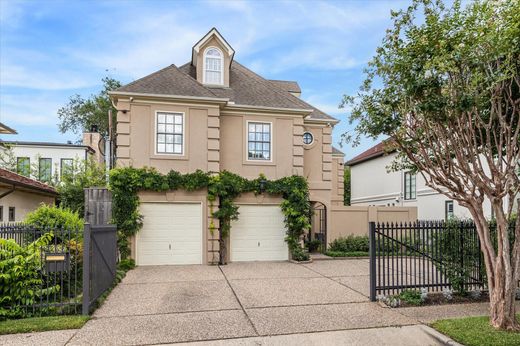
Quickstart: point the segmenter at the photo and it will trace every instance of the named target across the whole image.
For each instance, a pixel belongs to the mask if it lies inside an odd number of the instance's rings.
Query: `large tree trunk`
[[[516,288],[517,284],[510,273],[503,269],[503,262],[499,257],[497,261],[497,270],[494,276],[494,282],[493,289],[490,289],[490,322],[493,327],[505,330],[520,330],[520,325],[516,319],[515,304]]]
[[[515,302],[517,283],[518,282],[517,275],[518,266],[512,259],[518,257],[518,246],[514,246],[512,251],[510,251],[509,238],[509,223],[503,212],[500,205],[493,205],[493,209],[495,210],[497,225],[496,235],[497,239],[497,251],[495,251],[491,237],[488,221],[486,220],[481,206],[476,206],[468,207],[475,221],[485,261],[488,280],[488,285],[490,300],[490,324],[497,329],[520,331],[520,325],[516,319]]]

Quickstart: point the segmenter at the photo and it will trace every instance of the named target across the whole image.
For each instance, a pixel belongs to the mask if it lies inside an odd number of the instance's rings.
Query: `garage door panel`
[[[143,228],[139,231],[137,241],[137,261],[139,265],[184,264],[202,264],[202,208],[200,204],[177,203],[142,203],[140,206],[140,211],[143,216]]]
[[[287,245],[284,239],[286,235],[284,220],[279,206],[243,205],[239,207],[239,220],[233,222],[231,229],[231,242],[230,246],[231,256],[231,261],[255,261],[288,260],[288,252]]]

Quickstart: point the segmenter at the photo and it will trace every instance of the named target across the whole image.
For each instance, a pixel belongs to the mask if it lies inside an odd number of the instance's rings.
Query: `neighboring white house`
[[[351,168],[351,205],[364,206],[368,205],[381,206],[402,206],[407,207],[416,206],[418,210],[418,220],[440,220],[449,218],[454,216],[458,218],[470,218],[471,216],[468,210],[456,202],[428,187],[420,174],[416,175],[405,171],[391,171],[390,167],[396,156],[396,152],[386,152],[385,143],[381,142],[352,159],[345,164]],[[486,202],[484,207],[487,217],[491,217],[491,206]]]
[[[63,172],[71,169],[75,160],[84,160],[96,152],[89,146],[80,144],[64,143],[32,142],[20,141],[0,141],[0,144],[4,147],[10,148],[14,160],[16,160],[16,172],[21,175],[26,176],[44,182],[49,182],[52,180],[59,180]]]

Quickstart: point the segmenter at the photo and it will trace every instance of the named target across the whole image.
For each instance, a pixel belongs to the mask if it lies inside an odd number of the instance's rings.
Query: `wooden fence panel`
[[[95,187],[91,188],[85,188],[85,213],[84,217],[86,222],[92,225],[104,225],[109,224],[112,218],[112,197],[111,192],[106,188],[102,188]]]

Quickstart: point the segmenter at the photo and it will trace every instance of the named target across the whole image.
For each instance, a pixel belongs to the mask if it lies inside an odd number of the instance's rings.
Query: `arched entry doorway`
[[[326,207],[323,203],[315,201],[316,202],[311,202],[312,209],[311,220],[311,228],[309,236],[309,240],[316,240],[321,243],[318,250],[323,253],[326,251],[327,243],[327,211]]]

